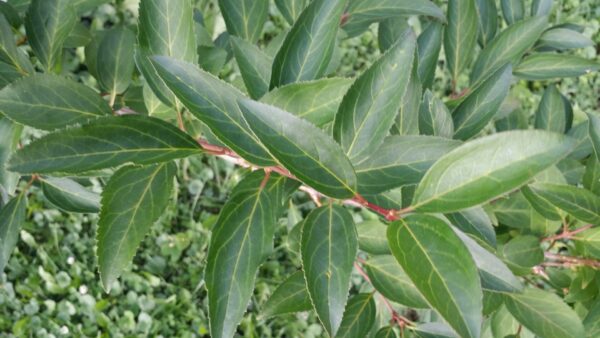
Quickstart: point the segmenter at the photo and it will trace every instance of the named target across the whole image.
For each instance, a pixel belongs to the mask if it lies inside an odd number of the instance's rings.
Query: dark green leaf
[[[482,293],[479,276],[475,264],[468,250],[452,229],[441,220],[433,216],[423,215],[410,215],[402,220],[392,223],[388,229],[388,239],[392,252],[404,270],[428,302],[450,325],[461,337],[479,337],[481,332],[482,310]]]
[[[588,116],[588,128],[586,128],[588,132],[589,138],[591,140],[591,144],[596,158],[600,158],[600,117],[599,117],[590,113],[586,116]]]
[[[330,336],[335,336],[341,324],[350,285],[350,278],[353,264],[358,249],[357,236],[354,223],[349,212],[339,206],[330,204],[329,206],[317,208],[310,213],[305,221],[302,233],[301,250],[303,267],[308,291],[316,313]]]
[[[364,263],[364,266],[374,288],[386,298],[394,302],[413,308],[429,308],[428,304],[414,284],[406,274],[394,257],[390,255],[375,256]]]
[[[346,338],[366,337],[376,321],[377,310],[374,298],[374,293],[362,293],[353,297],[348,301],[339,330],[335,336],[337,338],[348,337]]]
[[[352,83],[352,80],[347,78],[326,78],[318,80],[291,84],[277,88],[264,96],[260,101],[267,104],[275,106],[300,117],[320,127],[332,122],[344,95]]]
[[[356,194],[356,175],[350,162],[337,143],[322,131],[318,129],[311,124],[293,115],[274,107],[249,100],[241,100],[239,103],[246,119],[254,132],[270,152],[282,165],[303,182],[324,194],[336,198],[349,198]]]
[[[532,16],[545,16],[550,14],[552,9],[553,3],[554,0],[533,0],[532,4],[531,13]]]
[[[507,63],[517,60],[538,40],[547,25],[548,17],[534,17],[523,20],[511,25],[494,38],[483,50],[478,57],[473,67],[471,75],[471,83],[476,84],[493,72],[494,72]]]
[[[17,28],[19,28],[22,24],[22,20],[18,11],[9,3],[5,2],[1,2],[0,5],[0,13],[2,14],[12,27]]]
[[[580,48],[584,48],[589,46],[593,46],[594,42],[583,34],[573,30],[565,28],[555,27],[544,32],[540,38],[536,45],[536,49],[555,49],[560,50]]]
[[[506,294],[505,301],[506,306],[510,312],[520,323],[540,337],[549,338],[579,338],[585,336],[584,329],[581,321],[575,312],[558,297],[554,294],[541,290],[533,288],[527,288],[524,293]]]
[[[376,333],[374,338],[397,338],[397,336],[392,326],[387,326],[382,328]]]
[[[59,208],[68,212],[91,213],[96,213],[100,211],[100,195],[92,192],[85,188],[77,182],[67,178],[54,178],[48,177],[42,179],[42,187],[45,197],[54,205]]]
[[[575,187],[567,185],[563,185],[546,183],[536,183],[530,187],[538,196],[580,220],[594,224],[600,224],[600,197],[585,189]]]
[[[100,276],[104,289],[110,292],[111,286],[121,273],[131,262],[140,243],[149,231],[151,226],[159,219],[172,195],[177,166],[172,162],[143,167],[129,166],[121,168],[111,177],[102,194],[102,207],[98,223],[97,242],[97,253]]]
[[[586,333],[586,337],[591,338],[597,337],[600,333],[600,299],[596,300],[586,316],[583,321],[583,324],[585,328]]]
[[[496,247],[496,236],[494,228],[489,217],[481,206],[464,210],[458,212],[445,215],[454,226],[466,233],[472,235],[485,242],[493,247]]]
[[[454,122],[455,130],[454,138],[466,140],[478,134],[492,119],[497,112],[508,93],[512,78],[512,66],[508,64],[499,69],[485,80],[466,97],[452,113]]]
[[[0,113],[19,123],[45,130],[53,130],[74,124],[83,123],[92,119],[111,114],[111,109],[101,96],[88,87],[63,77],[47,74],[39,74],[23,78],[6,87],[0,91]]]
[[[271,75],[271,67],[273,60],[254,45],[244,40],[232,36],[232,45],[235,57],[237,61],[243,79],[249,94],[254,99],[260,99],[269,89],[269,83]]]
[[[437,136],[448,138],[452,138],[454,134],[454,125],[451,114],[448,109],[442,101],[436,97],[434,95],[430,90],[426,90],[423,96],[423,102],[422,102],[419,114],[419,129],[421,134]]]
[[[153,62],[158,72],[167,85],[192,114],[207,125],[216,136],[239,155],[255,165],[269,166],[275,163],[264,147],[260,143],[244,119],[236,101],[244,97],[242,93],[228,84],[188,63],[167,57],[156,57]]]
[[[426,136],[392,136],[385,139],[382,146],[369,158],[356,166],[356,171],[360,192],[373,194],[392,189],[396,187],[418,183],[426,172],[439,158],[460,145],[460,141],[456,141],[438,137]]]
[[[449,326],[444,323],[440,322],[430,322],[426,323],[420,324],[416,326],[413,332],[417,335],[418,338],[457,338],[456,333]]]
[[[20,173],[51,173],[55,172],[78,173],[93,170],[115,167],[130,162],[137,164],[150,164],[164,162],[200,153],[202,150],[192,138],[175,127],[158,119],[143,116],[129,115],[120,117],[109,117],[98,119],[86,125],[61,131],[42,137],[15,153],[9,163],[9,169]]]
[[[357,163],[369,156],[381,145],[389,130],[401,106],[403,97],[405,94],[412,69],[404,65],[413,65],[416,46],[416,38],[410,30],[407,35],[403,37],[363,74],[357,79],[346,94],[340,105],[334,124],[334,137],[341,145],[352,162]]]
[[[72,48],[83,47],[89,44],[93,40],[90,30],[86,25],[81,22],[78,22],[68,36],[63,45],[64,48]]]
[[[502,12],[504,18],[508,25],[511,25],[523,19],[525,15],[525,4],[524,0],[501,0],[501,4]]]
[[[228,51],[220,47],[212,46],[198,46],[197,50],[198,54],[198,63],[201,68],[206,71],[217,76],[224,66],[227,61],[228,55]]]
[[[419,36],[417,40],[419,61],[418,64],[418,73],[424,88],[430,88],[433,84],[436,69],[442,44],[442,34],[443,26],[440,22],[432,21],[427,27]]]
[[[493,39],[496,35],[498,28],[498,12],[495,0],[476,0],[477,9],[479,29],[478,40],[481,46],[485,48]]]
[[[542,248],[541,248],[539,239],[533,236],[519,236],[506,243],[502,248],[501,253],[503,257],[510,266],[515,266],[520,269],[529,269],[543,262],[544,258],[544,254]]]
[[[312,306],[305,282],[303,271],[299,271],[293,274],[279,285],[265,304],[261,312],[261,316],[265,317],[265,318],[284,314],[307,311],[312,309]]]
[[[478,35],[478,18],[476,6],[476,0],[451,0],[448,2],[447,19],[448,23],[445,29],[444,42],[444,48],[446,56],[447,64],[453,80],[456,81],[464,69],[469,66],[473,57]]]
[[[127,28],[123,27],[117,27],[105,33],[99,48],[98,53],[98,58],[99,62],[97,66],[98,75],[100,83],[105,90],[114,95],[123,93],[130,85],[135,64],[133,57],[134,52],[135,36],[133,32]]]
[[[378,220],[374,219],[375,220],[367,220],[358,224],[357,223],[358,243],[361,250],[374,255],[387,255],[391,254],[386,237],[387,226]]]
[[[506,197],[500,198],[494,201],[490,205],[490,209],[500,224],[523,231],[525,233],[530,233],[543,236],[553,234],[561,226],[561,222],[549,220],[538,213],[531,205],[521,192],[516,192]]]
[[[260,38],[263,28],[268,16],[269,4],[269,0],[220,0],[218,1],[222,16],[225,21],[229,35],[236,36],[251,42],[255,42]]]
[[[600,64],[596,61],[583,58],[579,56],[573,55],[542,53],[536,53],[524,58],[514,70],[514,74],[521,78],[529,80],[546,80],[555,78],[578,77],[583,75],[600,69]]]
[[[16,246],[18,240],[20,229],[25,221],[27,200],[25,194],[19,194],[0,209],[0,273],[2,273],[8,262],[11,253]]]
[[[407,135],[419,135],[419,109],[421,104],[422,94],[422,86],[418,71],[418,58],[415,58],[407,89],[402,101],[400,112],[397,116],[395,124],[392,128],[392,134]]]
[[[381,52],[385,52],[395,44],[401,37],[406,36],[408,30],[412,29],[408,23],[407,18],[403,17],[394,17],[381,21],[378,26],[378,39],[379,47]]]
[[[17,148],[22,133],[23,127],[12,122],[4,117],[0,116],[0,201],[4,200],[5,195],[12,195],[16,187],[18,179],[18,175],[6,170],[6,165],[10,157]]]
[[[18,75],[25,75],[34,73],[35,71],[27,55],[17,47],[14,35],[9,23],[4,15],[0,15],[0,61],[6,64],[7,67],[14,70]]]
[[[600,195],[600,162],[594,153],[588,160],[586,164],[586,170],[583,179],[583,186],[588,190],[592,192],[597,195]]]
[[[573,140],[562,135],[541,131],[510,131],[487,136],[464,144],[444,156],[431,167],[417,188],[413,203],[414,208],[420,211],[435,212],[450,212],[468,208],[491,200],[523,185],[540,172],[555,164],[573,150],[575,144]],[[527,147],[522,146],[527,143]]]
[[[289,24],[293,24],[300,15],[303,10],[305,9],[309,2],[309,0],[274,0],[277,7]]]
[[[535,116],[535,128],[551,131],[559,133],[564,133],[566,130],[567,116],[562,96],[555,85],[550,85],[545,90]]]
[[[535,210],[547,219],[558,221],[562,220],[563,218],[560,213],[560,209],[559,209],[547,201],[541,198],[527,186],[520,189],[524,196]],[[555,167],[550,167],[550,168],[541,173],[534,178],[534,183],[552,183],[566,185],[567,182],[560,170]]]

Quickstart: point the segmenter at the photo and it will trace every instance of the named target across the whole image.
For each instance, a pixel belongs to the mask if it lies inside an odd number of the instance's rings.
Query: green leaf
[[[355,257],[358,249],[357,236],[352,216],[342,207],[330,204],[313,210],[307,217],[302,231],[301,252],[303,268],[309,294],[315,310],[321,322],[331,337],[335,336],[341,324],[350,285],[350,278]]]
[[[271,67],[273,60],[256,46],[246,41],[233,36],[231,40],[235,57],[237,61],[243,79],[251,98],[258,99],[269,91],[269,83],[271,75]]]
[[[274,157],[288,170],[304,183],[322,193],[338,199],[349,198],[356,194],[356,175],[350,162],[337,143],[326,134],[309,123],[293,115],[274,107],[249,100],[241,100],[239,103],[246,119],[254,132]]]
[[[0,61],[6,64],[7,68],[14,69],[15,72],[20,75],[25,75],[34,73],[35,71],[27,55],[17,47],[14,34],[10,25],[4,15],[0,15]]]
[[[0,273],[3,272],[8,262],[10,255],[16,246],[18,240],[20,229],[25,221],[27,200],[25,194],[19,194],[0,209]]]
[[[567,185],[544,183],[536,183],[530,187],[538,196],[580,220],[594,224],[600,224],[600,197],[588,190]]]
[[[143,167],[127,166],[120,169],[110,178],[102,194],[102,206],[98,223],[97,242],[97,253],[100,278],[105,290],[109,292],[113,283],[131,262],[140,243],[150,230],[151,226],[159,219],[172,196],[175,176],[178,167],[172,162]]]
[[[409,31],[407,35],[403,37],[354,82],[346,94],[340,105],[334,124],[334,137],[341,145],[352,162],[357,163],[369,156],[381,145],[389,130],[402,104],[402,99],[405,94],[412,69],[403,65],[413,65],[416,46],[416,39],[413,32]]]
[[[461,337],[479,337],[481,332],[482,310],[482,292],[478,272],[470,253],[462,242],[450,227],[443,221],[433,216],[423,215],[409,215],[402,220],[392,223],[388,229],[388,239],[392,252],[404,270],[428,302],[448,323]]]
[[[464,144],[441,158],[431,167],[422,180],[416,190],[413,203],[413,209],[425,212],[452,212],[478,205],[491,200],[523,185],[536,175],[556,163],[567,155],[575,146],[575,141],[562,135],[541,131],[510,131],[487,136]],[[527,147],[522,146],[527,143]]]
[[[129,116],[101,118],[80,127],[71,128],[47,135],[31,143],[15,153],[9,163],[9,170],[24,173],[52,173],[56,172],[77,173],[100,169],[115,167],[130,162],[137,164],[151,164],[169,161],[200,153],[203,149],[189,136],[170,124],[157,119],[144,116],[128,115]]]
[[[392,326],[387,326],[378,330],[374,338],[397,338],[397,336]]]
[[[271,88],[279,87],[286,84],[317,79],[324,76],[332,57],[340,19],[348,0],[313,0],[302,13],[286,37],[284,43],[275,57],[272,70],[272,76],[270,84]]]
[[[583,48],[594,45],[594,42],[586,36],[578,32],[571,29],[558,27],[554,27],[544,32],[537,43],[535,48],[544,50],[549,49],[563,50],[570,49]]]
[[[442,156],[459,146],[462,142],[438,137],[418,135],[414,136],[392,136],[385,139],[381,147],[375,151],[371,157],[355,167],[359,186],[359,192],[372,194],[386,191],[396,187],[418,183],[422,178],[427,170]]]
[[[52,204],[61,209],[68,212],[85,213],[96,213],[100,211],[100,195],[90,191],[75,181],[67,178],[56,178],[48,177],[42,179],[42,187],[44,195]]]
[[[64,48],[72,48],[85,47],[91,42],[93,38],[89,28],[82,23],[78,22],[65,41],[63,45]]]
[[[25,77],[0,90],[0,113],[17,122],[26,125],[45,130],[53,130],[74,124],[83,123],[89,120],[112,114],[112,110],[101,96],[88,87],[63,77],[47,74],[39,74]]]
[[[586,128],[588,132],[589,138],[591,140],[591,144],[596,158],[600,158],[600,117],[597,116],[590,113],[588,113],[588,128]]]
[[[166,57],[156,57],[153,62],[158,72],[167,85],[192,114],[207,125],[219,139],[239,155],[253,164],[264,166],[270,166],[275,164],[268,152],[260,143],[244,119],[236,101],[244,97],[238,90],[221,80],[189,63]]]
[[[415,58],[407,89],[402,101],[402,105],[399,114],[397,115],[395,124],[392,128],[392,134],[407,135],[419,135],[419,113],[422,97],[422,86],[418,71],[418,58]]]
[[[500,198],[494,201],[490,205],[490,209],[500,224],[523,231],[525,233],[530,233],[542,236],[546,236],[555,233],[561,225],[561,221],[555,221],[549,220],[538,213],[531,205],[521,192],[516,192],[506,197]]]
[[[346,338],[366,337],[375,323],[377,312],[376,304],[374,298],[374,293],[362,293],[353,297],[349,300],[344,313],[341,325],[335,336],[337,338],[348,337]]]
[[[489,216],[487,214],[481,207],[474,207],[474,208],[463,210],[458,212],[445,215],[452,224],[453,225],[462,231],[475,237],[496,248],[496,236],[495,231]]]
[[[560,133],[566,132],[567,116],[562,96],[555,85],[549,85],[545,90],[535,116],[535,128]]]
[[[546,218],[552,220],[559,221],[563,219],[558,208],[547,201],[541,198],[527,186],[526,186],[521,189],[522,193],[536,211]],[[554,167],[550,167],[550,168],[541,173],[534,178],[534,183],[552,183],[564,185],[568,183],[558,168]]]
[[[587,335],[586,337],[590,338],[597,337],[600,333],[600,299],[595,301],[593,305],[584,319],[583,322]]]
[[[542,248],[541,248],[539,239],[533,236],[518,236],[504,245],[501,250],[501,254],[509,266],[527,270],[543,262],[544,258],[544,254]]]
[[[392,18],[404,16],[416,15],[431,16],[441,21],[445,21],[445,17],[443,11],[432,2],[428,0],[353,0],[348,7],[347,12],[349,18],[342,27],[348,34],[350,38],[359,34],[363,31],[363,27],[367,27],[372,23],[381,21]]]
[[[169,106],[176,107],[177,103],[173,94],[158,75],[156,70],[150,60],[150,56],[161,55],[184,61],[193,63],[197,61],[197,49],[194,31],[193,8],[192,0],[182,0],[178,1],[166,0],[145,0],[140,2],[138,30],[138,40],[139,46],[136,51],[135,58],[137,66],[147,82],[159,99]]]
[[[376,219],[371,220],[367,220],[356,225],[357,230],[359,247],[361,250],[374,255],[387,255],[391,254],[386,237],[387,226]]]
[[[265,318],[284,314],[307,311],[312,309],[312,306],[305,282],[303,271],[298,271],[289,277],[278,286],[265,304],[261,312],[261,316]]]
[[[310,0],[275,0],[275,4],[281,13],[289,24],[293,24],[297,19],[308,4]]]
[[[423,102],[422,102],[419,114],[419,129],[421,134],[437,136],[448,138],[452,138],[454,134],[454,126],[451,113],[442,101],[436,97],[434,95],[430,90],[426,90],[423,96]]]
[[[551,13],[554,0],[533,0],[532,4],[531,13],[532,16],[543,16],[548,15]]]
[[[77,21],[75,9],[72,5],[70,0],[33,0],[28,9],[27,15],[25,19],[25,26],[29,44],[40,61],[47,70],[51,70],[59,64],[62,54],[62,47],[69,34],[74,27]]]
[[[501,0],[501,4],[502,12],[504,18],[508,25],[511,25],[523,19],[525,15],[525,4],[524,0]]]
[[[6,170],[6,165],[10,157],[17,148],[22,133],[23,127],[12,122],[4,117],[0,116],[0,201],[5,200],[6,195],[12,195],[18,182],[18,175]]]
[[[600,69],[600,65],[598,62],[574,55],[555,54],[545,53],[532,54],[524,58],[514,70],[514,74],[522,79],[531,80],[545,80],[557,78],[578,77],[588,73],[596,71]]]
[[[463,70],[469,66],[473,57],[478,35],[478,18],[475,0],[450,0],[448,3],[447,18],[448,23],[445,29],[444,40],[444,48],[446,56],[447,64],[453,80],[456,81]]]
[[[412,29],[408,23],[407,19],[404,17],[394,17],[381,21],[378,25],[378,32],[377,36],[380,50],[383,53],[392,47],[401,37],[406,36],[407,32]]]
[[[98,75],[101,86],[112,95],[121,94],[128,88],[132,80],[132,74],[135,66],[133,57],[134,53],[135,36],[133,32],[127,28],[123,27],[117,27],[105,33],[98,50]]]
[[[218,0],[222,15],[227,27],[227,30],[230,35],[239,37],[253,43],[257,41],[261,36],[262,30],[264,25],[267,20],[269,12],[269,0]]]
[[[420,324],[415,327],[413,332],[417,335],[418,338],[455,338],[457,337],[454,331],[448,326],[444,323],[440,322],[430,322],[426,323]]]
[[[389,255],[384,255],[380,256],[375,256],[363,263],[366,271],[374,288],[386,298],[394,302],[413,308],[430,308],[427,302],[423,297],[420,292],[393,256]]]
[[[524,293],[518,294],[506,294],[505,301],[506,306],[512,315],[522,324],[538,336],[546,338],[576,338],[585,337],[584,329],[581,321],[575,312],[556,295],[545,291],[533,288],[527,288]]]
[[[455,130],[454,138],[466,140],[478,134],[492,119],[507,96],[510,86],[512,78],[512,68],[510,64],[506,64],[486,79],[466,97],[452,113],[454,122]]]
[[[432,21],[419,36],[417,40],[418,54],[418,73],[424,88],[430,88],[433,84],[441,47],[442,45],[442,36],[443,26],[440,22]]]
[[[275,106],[283,110],[287,111],[312,123],[319,127],[321,127],[333,121],[343,97],[352,83],[352,79],[344,78],[326,78],[318,80],[291,84],[277,88],[263,96],[260,102]]]
[[[471,83],[476,84],[486,77],[497,70],[508,62],[512,62],[519,59],[539,38],[547,25],[548,17],[535,17],[526,19],[511,25],[494,38],[483,50],[479,55],[473,67],[471,75]]]
[[[224,48],[213,46],[198,46],[197,50],[198,54],[198,62],[200,67],[204,70],[214,75],[218,75],[223,68],[225,64],[228,60],[228,51]]]
[[[586,164],[586,170],[583,179],[583,186],[588,190],[592,192],[597,195],[600,195],[600,162],[594,153],[588,160]]]
[[[498,11],[495,0],[476,0],[477,10],[477,14],[479,18],[478,23],[478,40],[481,46],[485,48],[494,38],[498,29]]]
[[[22,24],[22,20],[19,13],[13,6],[13,5],[7,2],[2,2],[0,5],[0,13],[4,16],[6,20],[11,26],[15,28],[19,28]]]
[[[227,337],[232,337],[245,311],[252,295],[256,274],[266,255],[272,251],[276,219],[275,211],[273,207],[273,195],[268,191],[277,177],[273,176],[266,183],[264,173],[257,171],[248,176],[237,185],[220,214],[217,222],[214,227],[208,254],[205,280],[209,299],[209,312],[211,336],[216,338]]]

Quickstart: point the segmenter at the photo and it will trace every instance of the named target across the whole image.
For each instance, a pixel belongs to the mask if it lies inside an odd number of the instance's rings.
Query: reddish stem
[[[577,234],[592,228],[592,224],[587,224],[589,225],[584,226],[573,231],[569,231],[568,228],[564,228],[562,233],[557,235],[552,236],[542,239],[542,241],[552,241],[550,242],[556,241],[562,239],[569,239],[573,238],[573,236]]]

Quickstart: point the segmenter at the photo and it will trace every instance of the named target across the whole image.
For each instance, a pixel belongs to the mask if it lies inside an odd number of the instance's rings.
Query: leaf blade
[[[19,194],[0,209],[0,272],[3,272],[6,265],[13,250],[16,246],[18,239],[19,231],[25,219],[26,207],[27,200],[24,194]]]

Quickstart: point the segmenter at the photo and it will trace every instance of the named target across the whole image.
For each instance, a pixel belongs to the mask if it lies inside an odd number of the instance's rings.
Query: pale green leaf
[[[12,122],[6,118],[0,116],[0,201],[4,200],[5,203],[7,195],[12,195],[16,187],[18,179],[18,175],[7,170],[6,165],[10,157],[17,148],[22,134],[23,127]]]
[[[525,0],[501,0],[500,3],[501,3],[502,13],[504,18],[508,25],[512,25],[516,22],[521,21],[525,16]]]
[[[538,196],[571,215],[580,220],[594,224],[600,224],[600,197],[585,189],[567,185],[554,184],[548,183],[537,183],[529,186]]]
[[[582,48],[593,46],[594,42],[583,34],[571,29],[558,27],[554,27],[544,32],[540,38],[536,45],[536,49],[556,49],[560,50]]]
[[[386,237],[387,226],[375,218],[374,220],[367,220],[356,225],[357,230],[359,247],[361,250],[374,255],[387,255],[391,254]]]
[[[84,187],[76,181],[66,178],[57,178],[47,177],[41,179],[44,196],[55,206],[67,212],[86,213],[96,213],[100,211],[100,195],[92,192]]]
[[[521,78],[529,80],[545,80],[557,78],[576,77],[599,70],[600,66],[599,62],[574,55],[554,54],[546,53],[532,54],[524,58],[514,70],[514,74]]]
[[[448,109],[442,101],[433,94],[430,90],[426,90],[423,96],[423,102],[422,102],[419,114],[419,129],[421,134],[437,136],[448,138],[452,138],[454,134],[454,123],[451,115]]]

